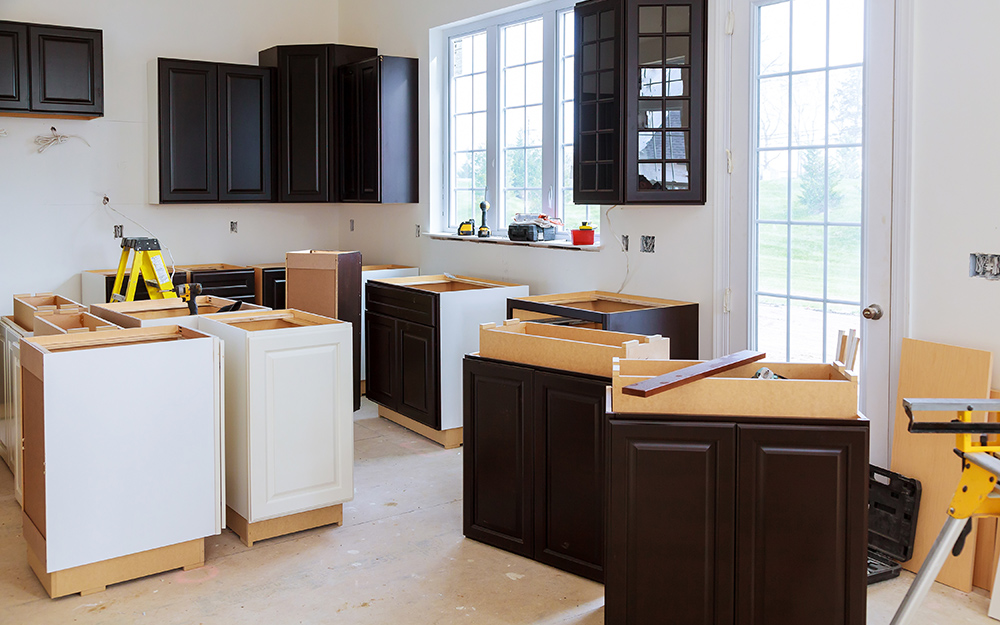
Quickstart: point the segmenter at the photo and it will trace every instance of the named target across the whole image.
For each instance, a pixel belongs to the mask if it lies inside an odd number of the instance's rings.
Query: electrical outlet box
[[[234,234],[238,232],[238,222],[236,221],[231,221],[230,224],[230,232]]]
[[[121,224],[116,224],[118,225],[114,225],[114,238],[122,238],[123,236],[123,225]]]
[[[1000,280],[1000,254],[972,253],[970,256],[970,266],[969,273],[970,277],[980,277],[992,280]]]
[[[655,235],[641,235],[640,240],[641,247],[639,252],[646,253],[654,253],[655,249]]]
[[[354,219],[350,219],[349,226],[350,231],[353,232],[355,229],[355,223]]]
[[[627,252],[629,248],[629,235],[625,234],[621,236],[621,242],[622,248],[624,252]]]
[[[421,227],[418,223],[415,226],[415,235],[418,239],[421,235]]]

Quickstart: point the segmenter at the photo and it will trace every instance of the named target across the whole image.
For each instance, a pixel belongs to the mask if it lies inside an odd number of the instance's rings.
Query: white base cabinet
[[[12,317],[3,317],[0,321],[0,357],[3,370],[2,379],[3,405],[0,414],[0,456],[7,464],[13,474],[15,499],[19,504],[23,503],[22,435],[20,343],[21,338],[32,337],[32,332],[26,330],[15,322]]]

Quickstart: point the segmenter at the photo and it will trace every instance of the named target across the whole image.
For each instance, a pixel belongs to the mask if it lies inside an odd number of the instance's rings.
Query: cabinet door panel
[[[160,202],[179,201],[216,201],[218,197],[218,116],[217,98],[218,86],[216,64],[205,62],[158,59],[159,99],[159,142]]]
[[[366,314],[365,328],[366,336],[366,395],[372,401],[392,410],[397,410],[398,398],[398,377],[395,372],[397,365],[396,340],[396,320],[368,310]]]
[[[822,625],[864,624],[866,611],[868,442],[866,427],[835,427],[739,426],[739,527],[737,563],[737,624],[777,625],[803,623]]]
[[[361,163],[359,158],[361,140],[360,105],[360,73],[356,63],[342,66],[338,73],[339,100],[338,107],[339,138],[341,142],[339,148],[339,167],[338,176],[340,199],[347,201],[356,201],[360,199],[360,177]]]
[[[219,201],[272,201],[271,138],[271,69],[245,66],[220,65],[218,69],[219,85]]]
[[[606,476],[605,469],[605,383],[569,376],[537,372],[535,376],[535,399],[533,424],[535,457],[534,480],[535,502],[535,559],[597,581],[603,581]]]
[[[661,623],[707,624],[718,625],[733,622],[735,458],[736,429],[732,424],[645,423],[610,421],[610,451],[608,557],[605,570],[606,622],[634,625]]]
[[[285,309],[285,279],[286,273],[284,268],[280,269],[265,269],[263,272],[261,300],[264,306],[274,309]]]
[[[0,21],[0,110],[26,111],[29,107],[29,77],[27,36],[27,26],[23,24]]]
[[[359,144],[358,159],[361,167],[359,178],[359,201],[380,202],[381,160],[381,59],[377,58],[357,64],[360,76],[359,109],[361,136]]]
[[[328,167],[328,97],[329,95],[327,46],[295,46],[281,49],[279,64],[281,109],[280,114],[281,155],[280,172],[280,201],[329,202]]]
[[[532,447],[531,416],[533,408],[532,370],[517,366],[464,359],[464,497],[463,524],[465,536],[528,557],[533,556]]]
[[[433,327],[397,321],[397,342],[400,378],[397,412],[435,429],[440,429],[440,415],[438,411],[438,373],[438,345],[436,331]]]
[[[0,324],[0,457],[11,467],[13,466],[11,455],[13,436],[13,429],[12,425],[13,413],[10,373],[10,366],[8,362],[8,344],[13,338],[12,334],[4,325]]]
[[[103,64],[102,33],[98,30],[36,26],[31,25],[29,29],[31,69],[32,110],[87,115],[101,115],[103,111]]]

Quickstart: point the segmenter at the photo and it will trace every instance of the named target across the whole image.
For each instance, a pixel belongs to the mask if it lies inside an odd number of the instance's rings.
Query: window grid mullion
[[[497,25],[492,25],[487,28],[487,151],[486,159],[487,163],[487,190],[485,200],[490,202],[491,208],[487,213],[487,224],[492,230],[496,228],[497,214],[500,210],[502,187],[500,172],[502,165],[498,156],[500,145],[499,133],[500,129],[500,121],[499,116],[501,92],[499,88],[500,30]]]

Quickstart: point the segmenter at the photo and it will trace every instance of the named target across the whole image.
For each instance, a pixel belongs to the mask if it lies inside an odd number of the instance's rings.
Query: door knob
[[[870,320],[876,320],[880,319],[883,315],[883,311],[881,307],[877,304],[872,304],[867,307],[863,309],[862,313],[864,318]]]

